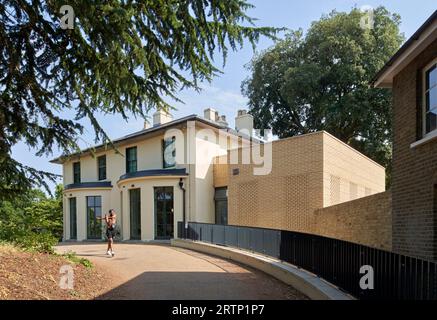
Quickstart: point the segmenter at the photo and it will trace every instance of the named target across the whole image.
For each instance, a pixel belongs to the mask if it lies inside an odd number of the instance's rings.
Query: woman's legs
[[[108,238],[108,247],[107,251],[112,251],[113,238],[112,240],[112,238]]]

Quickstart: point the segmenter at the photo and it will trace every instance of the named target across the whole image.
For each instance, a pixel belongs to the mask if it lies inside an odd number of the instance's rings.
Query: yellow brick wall
[[[317,221],[320,214],[314,214],[319,209],[365,197],[385,190],[385,169],[324,131],[276,141],[272,143],[272,172],[267,175],[257,176],[253,174],[254,165],[229,164],[225,173],[224,165],[215,165],[215,186],[228,186],[228,224],[268,228],[313,233],[320,233],[324,225]],[[353,241],[353,236],[344,228],[335,229],[331,226],[337,224],[336,209],[330,209],[333,214],[327,214],[325,221],[329,226],[326,232],[335,238],[346,239],[355,242],[362,240]],[[359,230],[363,212],[361,202],[353,202],[346,207],[351,214],[350,219],[356,222]],[[383,233],[379,242],[380,246],[388,246],[387,239],[388,234]],[[238,152],[240,161],[242,158],[242,149],[231,151]],[[367,244],[372,245],[378,242],[374,239]],[[382,219],[380,223],[387,223],[387,219]],[[238,174],[234,175],[235,168],[239,170]],[[364,199],[363,204],[372,203]],[[391,223],[380,228],[391,227]],[[341,217],[343,213],[339,212],[337,216]],[[364,212],[365,217],[371,214]]]
[[[229,182],[229,167],[227,163],[227,155],[223,155],[225,156],[220,156],[215,158],[213,168],[214,182],[214,186],[215,188],[228,186]]]
[[[385,191],[385,169],[381,166],[328,133],[323,132],[323,154],[324,160],[323,164],[324,180],[324,207],[330,206],[360,198]]]
[[[391,193],[388,191],[367,197],[333,206],[316,210],[315,213],[315,224],[314,233],[324,236],[344,240],[390,251],[392,248],[392,221],[391,198]]]
[[[267,175],[257,176],[253,174],[254,165],[229,164],[228,202],[228,224],[302,231],[307,231],[313,223],[313,214],[314,210],[323,206],[323,168],[322,164],[323,156],[323,133],[315,133],[307,135],[295,137],[274,142],[272,146],[273,160],[271,173]],[[239,169],[239,175],[232,175],[234,169]],[[242,151],[238,149],[240,160]]]

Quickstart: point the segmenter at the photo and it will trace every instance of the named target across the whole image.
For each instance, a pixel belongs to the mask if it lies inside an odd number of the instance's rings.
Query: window
[[[101,239],[102,235],[102,224],[100,219],[102,215],[102,211],[101,196],[86,196],[87,204],[87,239]]]
[[[227,225],[228,221],[228,206],[227,191],[227,187],[222,187],[224,188],[216,188],[215,191],[215,220],[216,224],[223,225]]]
[[[424,101],[424,131],[425,135],[437,129],[437,59],[432,64],[426,68],[424,74],[425,79]]]
[[[176,149],[175,145],[176,137],[174,137],[167,139],[163,140],[163,169],[175,167],[176,163]]]
[[[174,237],[174,191],[173,187],[154,187],[155,207],[155,239],[170,239]]]
[[[76,162],[74,163],[73,164],[73,183],[80,183],[81,181],[80,166],[80,162]]]
[[[434,219],[437,218],[437,184],[435,185],[434,186]]]
[[[98,180],[105,180],[106,178],[106,155],[104,155],[97,158],[98,166]]]
[[[73,198],[69,198],[70,219],[70,239],[77,239],[77,212],[76,199],[74,196]]]
[[[128,173],[132,173],[137,171],[137,147],[126,148],[126,172]]]

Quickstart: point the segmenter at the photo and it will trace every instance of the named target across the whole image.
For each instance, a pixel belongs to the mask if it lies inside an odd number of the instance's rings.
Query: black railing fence
[[[248,250],[274,257],[311,272],[337,286],[347,292],[360,299],[400,299],[433,300],[437,299],[437,264],[427,261],[348,242],[320,236],[295,232],[269,229],[235,226],[229,226],[189,222],[184,236],[183,222],[178,222],[178,238],[187,239]],[[368,270],[360,270],[364,266],[370,266],[373,270],[373,289],[369,289],[372,283],[372,278]]]

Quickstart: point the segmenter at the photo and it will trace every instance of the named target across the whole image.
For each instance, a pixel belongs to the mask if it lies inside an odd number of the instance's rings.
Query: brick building
[[[375,77],[374,87],[393,88],[393,170],[392,174],[393,236],[393,251],[430,260],[437,260],[437,11],[436,11],[399,50]]]
[[[228,188],[229,212],[228,222],[232,224],[307,232],[367,245],[429,260],[437,260],[437,10],[398,51],[374,78],[373,85],[380,88],[393,88],[393,166],[391,191],[381,193],[385,189],[366,186],[369,181],[376,182],[381,176],[377,166],[369,167],[370,161],[357,156],[357,152],[342,144],[327,133],[319,133],[278,141],[273,144],[273,166],[271,175],[256,177],[251,172],[251,166],[232,165],[228,167],[220,165],[214,167],[215,187]]]
[[[214,183],[217,191],[227,187],[228,201],[228,216],[226,220],[228,224],[314,233],[387,249],[391,249],[391,214],[387,195],[381,194],[385,189],[385,169],[370,159],[326,132],[323,131],[280,140],[272,142],[272,163],[271,172],[266,175],[254,175],[255,164],[234,164],[228,159],[229,165],[217,164],[214,168]],[[351,202],[357,210],[350,213],[349,205],[345,211],[341,204]],[[361,209],[370,203],[374,206],[368,213],[362,214]],[[244,151],[240,147],[238,159],[241,159]],[[330,211],[326,213],[319,210],[330,207]],[[227,157],[231,157],[236,150],[232,150]],[[370,226],[369,232],[361,232]],[[369,199],[364,201],[358,199]]]

